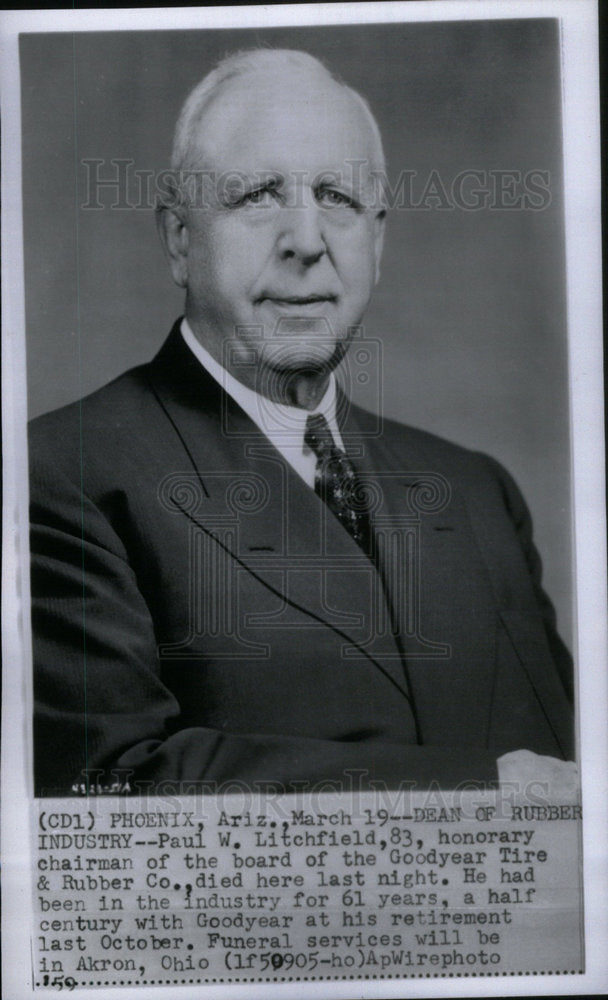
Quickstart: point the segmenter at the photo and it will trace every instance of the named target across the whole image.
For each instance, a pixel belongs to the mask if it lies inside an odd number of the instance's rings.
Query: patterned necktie
[[[313,452],[317,459],[315,474],[315,491],[366,554],[372,558],[371,547],[372,534],[365,496],[351,461],[343,451],[337,447],[326,419],[320,413],[307,417],[304,442]]]

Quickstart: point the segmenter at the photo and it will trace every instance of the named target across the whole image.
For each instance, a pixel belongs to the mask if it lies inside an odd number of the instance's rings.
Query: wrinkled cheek
[[[375,255],[366,244],[359,255],[353,258],[345,271],[346,283],[355,299],[362,301],[367,301],[375,282],[376,260]]]

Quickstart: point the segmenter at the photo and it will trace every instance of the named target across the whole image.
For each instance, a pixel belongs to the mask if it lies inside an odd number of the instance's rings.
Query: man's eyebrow
[[[243,172],[242,179],[246,184],[253,186],[271,184],[275,186],[279,186],[285,182],[286,175],[282,172],[278,170],[259,170],[250,172],[252,173]]]
[[[314,179],[314,186],[316,189],[321,188],[330,188],[353,192],[361,190],[362,186],[351,179],[349,179],[342,175],[330,174],[329,173],[320,175]]]
[[[314,186],[339,187],[353,191],[358,190],[362,190],[368,187],[372,179],[369,174],[361,175],[361,173],[354,174],[352,170],[337,170],[327,169],[316,174],[314,178]]]
[[[240,196],[245,195],[259,188],[280,188],[285,176],[279,171],[251,171],[237,170],[231,171],[227,170],[216,180],[216,190],[220,201],[227,199],[231,201]]]

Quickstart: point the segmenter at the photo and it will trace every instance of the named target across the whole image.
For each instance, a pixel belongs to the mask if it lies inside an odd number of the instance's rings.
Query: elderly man
[[[34,421],[31,440],[32,599],[35,652],[35,770],[38,795],[137,789],[215,790],[231,780],[289,788],[329,780],[346,789],[354,781],[420,788],[533,776],[564,782],[573,774],[569,658],[554,629],[551,606],[541,590],[526,508],[513,482],[493,460],[364,412],[349,403],[332,374],[355,336],[378,275],[386,215],[379,184],[384,162],[379,131],[365,101],[304,52],[259,50],[228,57],[195,88],[183,107],[174,142],[175,191],[158,209],[159,226],[174,280],[186,290],[185,312],[156,358],[74,405]]]

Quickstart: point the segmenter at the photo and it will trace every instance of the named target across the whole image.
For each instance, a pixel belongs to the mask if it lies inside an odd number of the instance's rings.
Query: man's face
[[[347,348],[350,329],[360,322],[377,278],[384,218],[371,177],[374,149],[370,126],[361,108],[347,92],[320,74],[295,69],[278,76],[260,72],[229,82],[204,113],[195,142],[195,159],[206,178],[186,216],[187,317],[197,336],[216,358],[243,380],[238,367],[254,348],[257,371],[268,376],[334,366]]]

